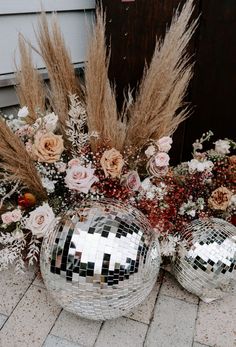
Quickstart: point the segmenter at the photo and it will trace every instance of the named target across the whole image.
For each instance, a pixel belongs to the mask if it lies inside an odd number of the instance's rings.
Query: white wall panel
[[[34,27],[37,28],[37,15],[27,14],[17,14],[19,15],[0,16],[0,75],[10,73],[14,71],[14,55],[16,58],[16,62],[18,62],[18,51],[17,47],[18,35],[21,32],[25,37],[28,40],[37,47],[34,31]],[[67,45],[71,52],[72,62],[75,63],[84,62],[86,55],[86,50],[89,34],[89,30],[93,14],[93,12],[73,11],[75,12],[68,12],[58,13],[58,16],[62,31]],[[38,68],[44,67],[44,65],[37,53],[33,53],[34,61]]]
[[[76,10],[93,9],[95,6],[95,0],[38,0],[0,0],[0,14],[12,14],[27,13],[40,12],[42,6],[45,11],[53,12],[51,11],[69,11]]]

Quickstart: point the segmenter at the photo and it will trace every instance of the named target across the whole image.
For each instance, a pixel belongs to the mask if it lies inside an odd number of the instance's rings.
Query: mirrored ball
[[[174,275],[180,284],[188,291],[198,296],[203,300],[207,302],[223,297],[227,293],[231,293],[235,291],[236,281],[236,228],[231,224],[221,219],[211,218],[210,219],[196,220],[190,223],[182,235],[182,244],[179,248],[177,256],[172,266],[172,270]]]
[[[49,231],[43,242],[40,263],[42,275],[47,288],[58,303],[66,310],[88,319],[103,320],[114,318],[124,315],[145,299],[153,288],[159,272],[161,259],[158,241],[146,217],[139,211],[128,205],[112,200],[87,202],[76,208],[72,208],[66,213],[60,217],[58,222]]]

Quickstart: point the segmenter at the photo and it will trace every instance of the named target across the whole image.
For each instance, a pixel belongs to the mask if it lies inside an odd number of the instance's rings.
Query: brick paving
[[[27,272],[23,275],[17,276],[12,272],[0,272],[0,347],[7,347],[134,347],[232,347],[236,347],[236,296],[229,296],[222,300],[207,304],[199,301],[197,297],[190,294],[181,288],[172,276],[167,273],[162,272],[155,287],[147,300],[127,316],[104,322],[97,322],[81,319],[61,309],[49,295],[40,279],[36,277],[33,272]]]

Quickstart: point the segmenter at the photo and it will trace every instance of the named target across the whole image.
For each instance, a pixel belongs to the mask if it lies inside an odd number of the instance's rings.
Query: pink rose
[[[140,178],[137,172],[136,171],[132,171],[130,172],[122,178],[121,183],[123,184],[129,189],[133,191],[137,191],[141,187],[141,183]]]
[[[1,217],[4,224],[9,224],[13,222],[12,218],[12,214],[11,212],[7,212],[3,214],[2,213]]]
[[[75,158],[71,159],[68,163],[68,167],[70,168],[74,166],[77,166],[81,164],[81,162],[78,158]]]
[[[157,167],[165,167],[169,165],[169,162],[170,158],[168,154],[164,152],[159,152],[159,154],[158,152],[156,156],[155,154],[155,163]]]
[[[170,137],[166,136],[165,136],[161,138],[157,141],[157,143],[159,151],[164,152],[168,153],[171,148],[171,144],[172,146],[173,141]]]
[[[12,211],[11,214],[12,220],[13,222],[17,222],[20,221],[20,220],[22,216],[21,211],[18,209],[16,209]]]
[[[98,181],[98,178],[94,176],[94,169],[91,169],[91,165],[88,167],[84,167],[80,165],[75,165],[70,168],[66,170],[67,174],[65,178],[65,182],[67,187],[72,190],[73,190],[87,194],[91,186],[97,181]]]

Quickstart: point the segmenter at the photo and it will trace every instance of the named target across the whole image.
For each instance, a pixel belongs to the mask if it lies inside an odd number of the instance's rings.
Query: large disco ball
[[[73,208],[63,215],[57,225],[50,229],[42,244],[40,267],[45,285],[57,302],[65,309],[84,318],[99,320],[104,320],[118,317],[125,314],[145,299],[152,289],[156,281],[160,266],[160,252],[158,242],[147,219],[142,213],[131,206],[110,200],[86,202],[78,208]]]
[[[182,235],[182,242],[172,266],[173,274],[181,285],[190,292],[200,297],[203,301],[208,302],[222,297],[229,292],[234,292],[236,283],[236,228],[231,224],[221,219],[211,218],[202,220],[194,220],[186,229]]]

